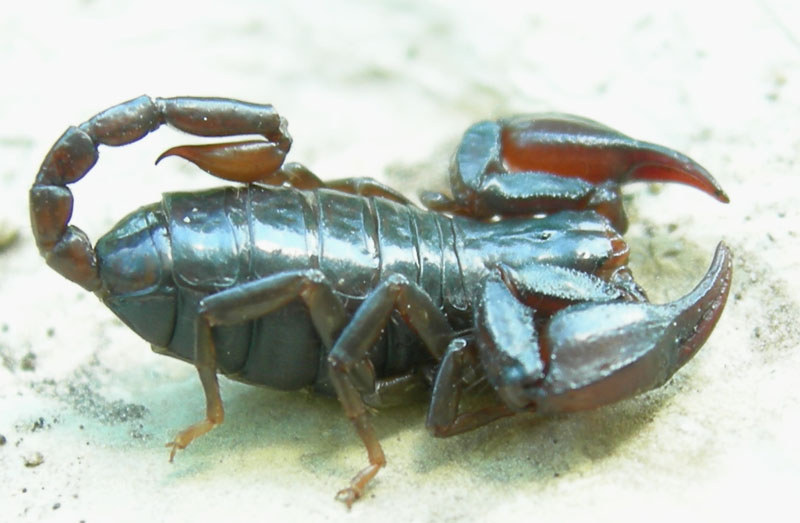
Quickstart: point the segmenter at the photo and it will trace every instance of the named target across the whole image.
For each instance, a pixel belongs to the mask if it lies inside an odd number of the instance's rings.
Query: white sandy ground
[[[20,237],[0,253],[0,414],[0,520],[5,521],[463,521],[565,521],[720,520],[734,516],[776,520],[792,519],[800,477],[800,358],[797,296],[800,133],[800,4],[792,0],[720,2],[682,1],[646,5],[642,2],[458,2],[431,1],[339,2],[205,2],[71,0],[5,3],[0,14],[0,223]],[[301,393],[279,393],[221,381],[228,421],[168,463],[165,442],[203,413],[203,396],[192,367],[154,354],[93,297],[45,267],[28,232],[27,190],[46,151],[63,130],[105,108],[144,93],[156,96],[215,95],[272,103],[288,118],[295,141],[292,156],[325,177],[374,176],[412,195],[419,188],[444,188],[448,158],[464,129],[473,121],[515,113],[554,110],[584,114],[635,136],[686,151],[713,172],[732,198],[727,207],[688,187],[634,185],[626,190],[633,225],[628,235],[635,274],[658,302],[687,292],[705,271],[717,240],[724,239],[736,253],[735,276],[730,302],[715,332],[700,354],[662,389],[602,410],[544,420],[521,416],[449,440],[433,440],[424,429],[425,404],[383,411],[373,419],[390,463],[350,512],[332,496],[365,461],[363,450],[335,401]],[[96,239],[126,213],[158,198],[162,191],[217,185],[215,180],[175,159],[153,168],[152,161],[163,149],[187,139],[165,130],[131,147],[101,151],[101,164],[76,186],[75,222]],[[37,467],[24,466],[37,452],[44,459]]]

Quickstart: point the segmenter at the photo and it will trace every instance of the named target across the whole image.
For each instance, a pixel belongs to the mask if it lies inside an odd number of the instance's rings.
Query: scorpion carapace
[[[455,435],[517,412],[553,413],[593,408],[660,386],[700,348],[719,318],[731,286],[731,251],[721,242],[705,277],[687,296],[666,305],[650,304],[627,267],[628,247],[621,235],[627,226],[619,185],[629,180],[674,181],[693,186],[726,203],[727,197],[708,172],[686,156],[663,147],[634,140],[593,121],[566,115],[533,115],[475,124],[464,135],[451,167],[452,196],[423,193],[424,210],[373,179],[355,178],[324,182],[299,163],[283,164],[291,143],[284,120],[271,107],[226,99],[140,97],[105,111],[64,133],[46,156],[30,193],[32,225],[37,245],[50,267],[99,296],[123,321],[161,352],[195,364],[208,403],[205,419],[179,433],[170,444],[171,455],[224,420],[216,373],[249,383],[288,389],[307,387],[337,396],[367,449],[369,464],[336,496],[350,506],[386,461],[365,409],[409,400],[411,390],[431,391],[427,427],[436,436]],[[125,146],[165,123],[196,136],[261,135],[262,139],[169,149],[163,156],[181,156],[216,176],[243,184],[195,193],[174,193],[129,215],[93,246],[85,234],[70,223],[73,200],[69,185],[84,176],[97,161],[99,144]],[[495,395],[480,408],[459,408],[463,388],[485,380]]]

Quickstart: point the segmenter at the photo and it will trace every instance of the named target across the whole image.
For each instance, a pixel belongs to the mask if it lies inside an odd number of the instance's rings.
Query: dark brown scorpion
[[[144,96],[105,110],[77,127],[70,127],[48,152],[29,194],[32,223],[36,243],[50,267],[98,296],[125,323],[160,352],[195,364],[208,404],[205,419],[179,433],[170,444],[171,455],[224,421],[216,373],[247,383],[285,389],[307,388],[337,396],[367,449],[369,462],[336,497],[351,506],[386,461],[366,409],[405,401],[419,387],[431,389],[426,427],[434,436],[451,436],[522,411],[544,414],[591,409],[662,386],[705,342],[720,316],[731,284],[731,251],[720,242],[708,273],[688,295],[669,304],[651,304],[626,267],[629,249],[621,235],[627,228],[619,184],[633,180],[681,182],[727,202],[728,198],[707,170],[677,151],[633,139],[593,121],[563,114],[524,116],[475,124],[466,131],[449,170],[453,196],[427,192],[419,196],[426,210],[371,178],[354,178],[324,182],[298,163],[283,164],[291,143],[284,121],[271,106],[214,98],[151,98]],[[259,135],[252,140],[171,148],[161,156],[181,156],[215,176],[242,184],[192,193],[173,193],[128,215],[95,245],[70,221],[74,199],[68,186],[83,177],[97,161],[99,144],[115,146],[130,144],[164,124],[198,136]],[[489,382],[494,393],[487,403],[473,408],[459,408],[463,391],[478,382]]]

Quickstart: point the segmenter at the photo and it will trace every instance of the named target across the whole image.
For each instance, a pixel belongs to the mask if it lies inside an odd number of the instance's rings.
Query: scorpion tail
[[[550,368],[542,383],[538,384],[532,398],[538,412],[557,412],[583,410],[611,403],[660,386],[696,353],[706,340],[719,319],[729,292],[732,273],[732,256],[728,247],[720,242],[708,272],[698,285],[685,297],[664,305],[624,302],[600,304],[584,304],[568,307],[554,316],[547,328],[544,341],[550,354]]]
[[[279,167],[292,142],[285,129],[285,122],[271,106],[252,104],[229,99],[180,97],[163,99],[142,96],[103,111],[77,127],[70,127],[56,142],[46,156],[29,193],[32,229],[38,248],[50,266],[65,277],[91,291],[99,291],[102,286],[99,274],[97,256],[90,240],[80,228],[69,224],[73,208],[73,197],[69,185],[81,179],[97,162],[99,145],[119,146],[133,143],[165,123],[185,132],[200,136],[228,136],[254,134],[264,136],[260,146],[247,145],[242,147],[266,151],[273,164]],[[223,149],[229,144],[205,147],[213,151]]]

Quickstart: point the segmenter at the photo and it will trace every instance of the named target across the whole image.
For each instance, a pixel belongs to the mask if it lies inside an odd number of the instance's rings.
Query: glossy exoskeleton
[[[627,227],[619,185],[632,180],[681,182],[695,187],[726,203],[727,197],[709,173],[690,158],[664,147],[637,141],[590,120],[557,113],[477,123],[466,131],[451,167],[452,196],[423,192],[424,210],[375,180],[358,177],[324,183],[300,164],[283,164],[291,143],[284,120],[270,107],[226,99],[180,98],[163,99],[144,96],[106,110],[62,135],[45,158],[29,195],[35,242],[51,268],[96,294],[124,322],[160,352],[195,364],[208,402],[205,419],[179,433],[170,444],[171,455],[224,420],[216,373],[244,382],[284,389],[308,388],[337,396],[367,449],[369,464],[336,496],[350,506],[386,461],[365,409],[405,401],[414,389],[431,389],[427,428],[436,436],[451,436],[518,412],[553,413],[595,408],[660,386],[701,348],[720,316],[731,284],[731,252],[721,242],[705,277],[687,296],[666,305],[650,304],[627,268],[628,248],[621,235]],[[84,176],[97,161],[99,144],[117,146],[134,142],[164,124],[200,136],[260,135],[256,140],[172,148],[161,156],[182,156],[213,175],[241,184],[194,193],[173,193],[128,215],[93,247],[85,234],[70,223],[73,201],[69,185]],[[496,393],[487,406],[459,409],[463,388],[485,380]]]

